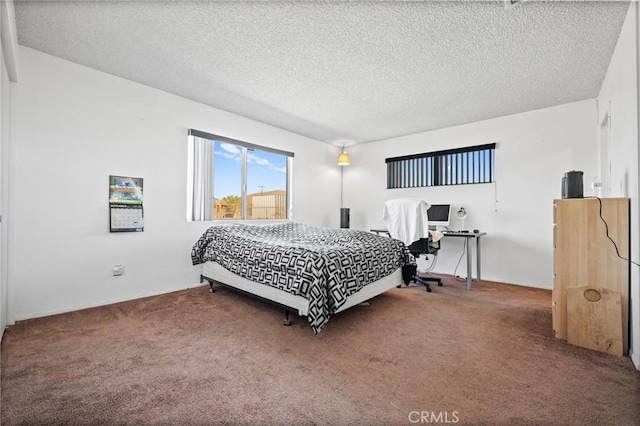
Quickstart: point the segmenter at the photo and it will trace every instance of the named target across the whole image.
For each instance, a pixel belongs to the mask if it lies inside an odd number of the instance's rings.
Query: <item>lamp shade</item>
[[[343,166],[351,164],[350,163],[350,158],[348,153],[343,150],[339,155],[337,161],[337,165]]]

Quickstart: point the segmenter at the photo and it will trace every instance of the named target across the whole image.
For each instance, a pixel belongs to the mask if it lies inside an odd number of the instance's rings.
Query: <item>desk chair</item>
[[[411,253],[417,260],[421,254],[430,255],[436,255],[441,243],[432,241],[429,231],[427,211],[430,205],[423,200],[412,198],[400,198],[386,201],[384,206],[383,215],[390,236],[405,243]],[[442,286],[442,279],[435,277],[417,277],[417,265],[407,265],[403,270],[403,281],[407,286],[411,281],[425,285],[427,292],[431,292],[430,282],[435,282],[438,286]]]
[[[406,286],[412,281],[418,284],[423,284],[426,288],[426,292],[431,292],[430,282],[437,283],[438,286],[443,286],[442,279],[437,277],[419,277],[417,274],[417,265],[409,265],[403,272],[403,280]],[[440,242],[432,242],[431,238],[423,238],[413,243],[408,247],[410,252],[417,260],[421,254],[425,254],[427,260],[429,254],[436,256],[439,249]]]

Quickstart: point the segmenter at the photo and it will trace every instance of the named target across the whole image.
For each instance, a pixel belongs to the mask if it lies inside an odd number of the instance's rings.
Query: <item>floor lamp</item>
[[[337,164],[341,167],[341,197],[340,220],[340,228],[350,228],[350,213],[349,208],[343,207],[343,178],[344,166],[351,164],[349,154],[345,150],[343,144],[342,151],[339,155],[337,160]]]

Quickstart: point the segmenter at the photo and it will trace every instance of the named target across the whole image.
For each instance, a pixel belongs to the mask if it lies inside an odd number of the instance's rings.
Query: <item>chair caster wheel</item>
[[[292,324],[290,320],[289,319],[285,319],[283,322],[283,325],[286,326],[290,326]]]
[[[437,283],[439,287],[442,287],[443,285],[443,283],[441,282],[439,282]]]
[[[214,293],[214,292],[213,288],[210,288],[209,291],[210,293]]]
[[[432,292],[431,288],[429,287],[427,287],[426,290],[428,292]]]

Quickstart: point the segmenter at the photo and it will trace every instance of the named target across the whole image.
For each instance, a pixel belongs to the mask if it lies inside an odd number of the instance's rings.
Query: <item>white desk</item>
[[[481,281],[481,249],[480,240],[482,236],[486,235],[486,232],[446,232],[444,233],[445,238],[455,237],[460,238],[465,238],[464,242],[466,253],[467,273],[466,284],[467,290],[471,290],[473,277],[472,276],[471,246],[468,242],[472,239],[476,239],[476,280]]]
[[[481,237],[486,235],[486,232],[456,232],[450,231],[442,233],[445,238],[465,238],[464,242],[466,254],[467,271],[466,286],[466,290],[471,290],[473,278],[472,275],[472,263],[471,246],[468,242],[472,239],[475,239],[476,243],[476,281],[481,281],[481,245],[480,243]],[[386,229],[371,229],[370,231],[378,234],[383,233],[390,235]]]

